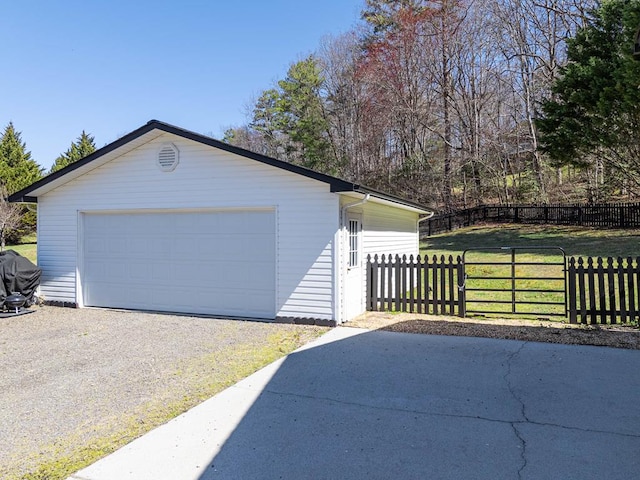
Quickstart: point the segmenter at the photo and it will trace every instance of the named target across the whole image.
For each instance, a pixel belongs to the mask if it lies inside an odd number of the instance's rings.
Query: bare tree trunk
[[[442,91],[443,109],[444,137],[444,202],[446,210],[449,211],[453,208],[452,203],[452,178],[451,132],[450,109],[450,88],[451,78],[448,54],[446,48],[446,41],[443,41],[442,48],[443,87]]]

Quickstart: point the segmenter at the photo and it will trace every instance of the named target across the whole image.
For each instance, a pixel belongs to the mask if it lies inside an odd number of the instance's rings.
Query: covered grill
[[[18,308],[14,294],[20,294],[24,296],[24,306],[31,306],[34,302],[34,295],[39,284],[41,275],[41,269],[32,263],[31,261],[12,250],[0,251],[0,304],[5,309],[11,310],[12,312],[17,313],[20,307]],[[9,302],[7,302],[7,297],[11,297]]]

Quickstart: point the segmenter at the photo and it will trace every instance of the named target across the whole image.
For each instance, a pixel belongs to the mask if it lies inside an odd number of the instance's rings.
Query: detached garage
[[[348,320],[364,311],[365,293],[364,263],[368,254],[418,254],[418,215],[429,212],[417,204],[291,164],[248,151],[154,120],[89,156],[50,175],[8,198],[13,202],[38,202],[38,263],[43,271],[39,293],[51,304],[160,311],[333,324]]]

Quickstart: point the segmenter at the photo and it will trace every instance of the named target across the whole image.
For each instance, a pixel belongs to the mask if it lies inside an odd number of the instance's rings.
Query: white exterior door
[[[81,281],[84,305],[119,308],[264,318],[275,318],[275,210],[135,213],[82,213]]]
[[[364,277],[362,263],[362,216],[357,214],[349,214],[346,225],[345,266],[345,277],[344,314],[344,320],[349,320],[360,314],[365,310],[364,299]]]

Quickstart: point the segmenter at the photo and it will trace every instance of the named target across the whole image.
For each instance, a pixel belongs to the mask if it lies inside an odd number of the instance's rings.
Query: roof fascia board
[[[432,213],[423,206],[413,202],[328,175],[314,171],[304,167],[279,160],[257,153],[224,143],[215,139],[156,120],[151,120],[146,124],[78,161],[71,164],[60,170],[48,175],[42,179],[8,197],[9,202],[22,202],[38,200],[33,193],[47,186],[54,188],[64,183],[64,177],[69,176],[69,180],[76,178],[71,173],[82,168],[154,130],[171,134],[222,150],[319,181],[328,184],[332,193],[346,193],[351,192],[364,194],[368,193],[372,196],[422,213]],[[56,186],[51,186],[52,182]]]
[[[23,198],[27,198],[29,194],[51,183],[64,177],[103,156],[114,151],[132,141],[156,128],[150,122],[145,125],[135,130],[87,156],[59,170],[48,175],[36,182],[13,194],[8,197],[8,202],[21,202]]]
[[[433,210],[420,204],[392,195],[362,186],[356,185],[356,188],[351,192],[363,194],[369,194],[373,197],[396,205],[403,206],[420,213],[432,213]],[[349,193],[349,191],[343,191],[342,193]]]
[[[20,202],[22,198],[39,189],[68,175],[74,171],[81,168],[155,129],[213,147],[248,158],[310,178],[329,184],[331,191],[351,190],[354,186],[352,183],[296,165],[230,145],[206,136],[155,120],[151,120],[146,124],[86,157],[65,167],[47,176],[27,187],[9,196],[8,201],[13,202]]]
[[[37,197],[31,196],[23,196],[17,199],[11,199],[12,196],[7,198],[7,200],[11,202],[22,203],[38,203],[38,201]]]
[[[300,166],[270,157],[222,142],[213,138],[208,137],[161,122],[157,121],[151,121],[155,123],[157,128],[167,133],[169,133],[217,148],[243,157],[248,158],[310,178],[329,184],[332,192],[341,190],[345,188],[349,189],[353,187],[353,183]]]

